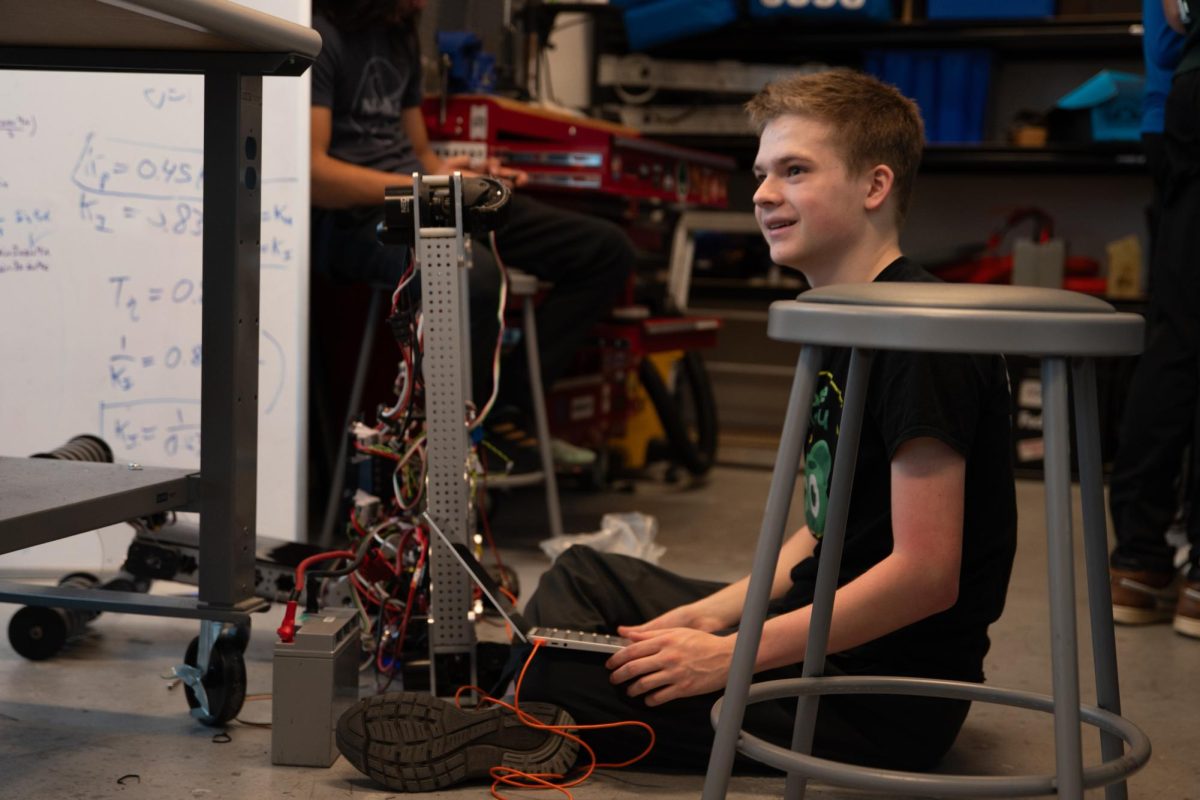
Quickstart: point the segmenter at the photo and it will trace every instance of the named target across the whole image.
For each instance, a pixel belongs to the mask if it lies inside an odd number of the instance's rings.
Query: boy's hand
[[[690,604],[677,607],[640,625],[618,627],[618,635],[633,639],[640,635],[672,628],[686,628],[711,633],[721,630],[727,626],[718,618],[698,610]]]
[[[725,685],[736,636],[717,636],[693,629],[671,628],[646,632],[630,631],[629,638],[635,640],[609,658],[605,665],[612,670],[610,681],[615,684],[629,683],[627,692],[631,697],[644,696],[647,706],[656,706],[679,698],[705,694],[722,689]]]

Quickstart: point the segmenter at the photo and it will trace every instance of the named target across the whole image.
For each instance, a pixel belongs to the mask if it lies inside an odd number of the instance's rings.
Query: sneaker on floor
[[[557,438],[551,438],[551,448],[555,464],[566,467],[579,467],[590,466],[596,462],[597,456],[593,450],[575,445]]]
[[[1200,639],[1200,567],[1194,567],[1184,582],[1180,586],[1177,605],[1173,624],[1174,630],[1183,635]]]
[[[1140,625],[1170,620],[1174,614],[1179,591],[1176,584],[1176,573],[1125,569],[1111,566],[1110,577],[1114,622],[1122,624]]]
[[[337,722],[336,746],[352,765],[379,784],[397,792],[437,791],[465,780],[489,778],[490,767],[502,765],[529,773],[565,774],[575,761],[579,745],[564,737],[526,726],[508,709],[495,705],[476,710],[459,709],[450,701],[417,692],[396,692],[364,699],[347,710]],[[566,711],[548,703],[527,702],[520,708],[546,725],[574,725],[574,721]]]
[[[494,410],[484,422],[484,444],[478,449],[489,473],[519,475],[542,471],[541,454],[535,434],[520,412],[514,409]]]

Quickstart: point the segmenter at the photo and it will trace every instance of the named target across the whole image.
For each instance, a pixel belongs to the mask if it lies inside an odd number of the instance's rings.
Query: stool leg
[[[1092,359],[1078,359],[1073,362],[1073,393],[1082,504],[1083,530],[1091,631],[1098,706],[1117,715],[1121,714],[1117,660],[1108,565],[1108,539],[1104,505],[1095,363]],[[1116,760],[1124,754],[1123,741],[1119,736],[1101,731],[1101,753],[1104,761]],[[1125,781],[1106,786],[1106,800],[1125,800],[1127,793]]]
[[[384,290],[375,288],[371,294],[345,418],[340,432],[338,449],[331,477],[331,483],[318,543],[326,549],[332,545],[334,528],[337,520],[339,501],[344,487],[348,446],[348,429],[359,409],[372,354],[373,342],[382,314]]]
[[[1082,799],[1082,764],[1078,676],[1071,510],[1071,490],[1067,371],[1066,359],[1061,358],[1045,358],[1042,363],[1043,419],[1045,447],[1044,470],[1048,557],[1056,760],[1057,796]]]
[[[837,587],[850,499],[856,464],[864,407],[873,355],[872,351],[853,349],[830,488],[825,531],[823,535],[810,619],[810,629],[803,665],[802,678],[823,675],[835,592]],[[798,702],[792,745],[792,751],[811,754],[819,696],[801,696]],[[805,793],[807,777],[789,771],[784,794],[785,800],[801,800]]]
[[[721,800],[726,795],[749,690],[753,677],[755,660],[766,615],[777,560],[784,536],[786,522],[811,413],[811,402],[822,353],[821,347],[804,347],[801,353],[794,379],[744,605],[720,716],[715,728],[715,736],[702,793],[703,800]]]
[[[525,343],[534,416],[544,477],[544,485],[549,525],[552,537],[561,537],[564,533],[547,415],[538,346],[534,304],[531,297],[526,297],[523,304],[523,336]]]

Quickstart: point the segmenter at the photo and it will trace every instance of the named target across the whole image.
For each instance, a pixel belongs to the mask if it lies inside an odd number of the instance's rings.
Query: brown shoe
[[[1200,638],[1200,581],[1189,580],[1182,583],[1179,590],[1177,606],[1173,625],[1176,632],[1189,637]]]
[[[1128,570],[1114,567],[1109,569],[1113,609],[1113,618],[1116,623],[1137,625],[1166,621],[1173,617],[1179,591],[1176,586],[1176,572],[1157,572],[1146,570]],[[1200,612],[1193,617],[1200,626]]]

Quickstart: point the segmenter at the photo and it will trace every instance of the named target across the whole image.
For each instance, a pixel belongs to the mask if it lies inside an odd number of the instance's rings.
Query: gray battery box
[[[273,659],[272,764],[329,767],[338,757],[335,741],[335,726],[340,715],[358,700],[359,626],[354,609],[333,608],[304,617],[292,643],[276,642]]]

